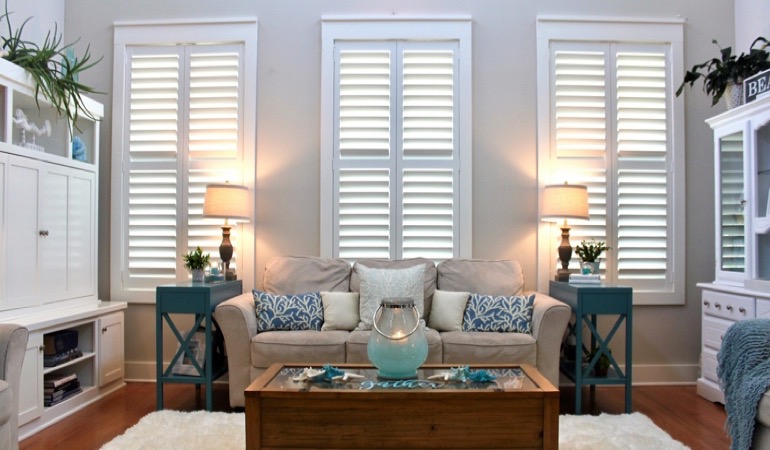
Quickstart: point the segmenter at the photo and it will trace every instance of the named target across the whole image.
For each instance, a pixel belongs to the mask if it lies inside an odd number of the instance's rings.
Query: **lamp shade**
[[[541,220],[546,221],[559,221],[569,219],[576,219],[589,220],[588,190],[586,186],[578,185],[570,185],[565,183],[560,185],[549,185],[544,188],[542,199]]]
[[[244,222],[250,221],[251,215],[250,211],[249,190],[243,186],[228,184],[212,184],[207,185],[204,199],[203,218],[218,218]]]

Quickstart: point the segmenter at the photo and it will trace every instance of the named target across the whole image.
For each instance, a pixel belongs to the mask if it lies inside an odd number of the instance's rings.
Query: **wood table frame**
[[[473,365],[471,369],[488,368],[520,368],[536,387],[520,389],[392,389],[384,390],[334,389],[288,389],[271,387],[270,383],[284,367],[303,367],[296,365],[273,364],[245,390],[246,430],[247,449],[308,448],[362,449],[366,448],[417,449],[477,449],[481,448],[558,449],[559,391],[533,367],[528,365]],[[371,366],[342,364],[337,366],[342,369],[363,369]],[[424,369],[449,369],[449,365],[428,365]]]

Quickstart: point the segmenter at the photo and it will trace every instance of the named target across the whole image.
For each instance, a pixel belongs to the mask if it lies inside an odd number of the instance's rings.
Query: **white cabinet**
[[[122,312],[103,317],[99,320],[99,351],[98,355],[99,363],[99,386],[101,387],[118,380],[122,379],[124,375],[124,346],[123,313]]]
[[[22,380],[19,395],[19,437],[24,438],[124,385],[123,314],[126,304],[121,302],[100,302],[97,293],[98,267],[98,183],[99,123],[104,106],[88,98],[82,98],[90,114],[81,114],[73,128],[44,98],[36,98],[35,84],[26,71],[0,57],[0,322],[19,323],[30,330],[29,342],[22,368]],[[43,348],[46,334],[65,329],[77,331],[79,348],[83,355],[53,367],[45,367]],[[57,404],[46,407],[43,382],[45,376],[59,373],[75,373],[83,391]],[[24,127],[24,123],[34,125],[39,129],[50,129],[50,133],[37,134],[34,127]]]
[[[728,328],[737,321],[759,317],[770,317],[770,217],[770,116],[770,98],[765,98],[730,110],[706,121],[714,129],[715,165],[715,279],[711,282],[698,284],[702,289],[702,333],[701,376],[697,381],[697,390],[700,395],[712,401],[725,402],[716,372],[717,356],[721,346],[721,339]]]
[[[125,303],[99,302],[93,305],[64,313],[60,313],[55,317],[28,317],[29,323],[19,322],[31,330],[26,354],[22,369],[22,379],[19,397],[19,436],[24,438],[38,431],[123,386],[124,368],[123,332]],[[46,368],[44,360],[45,336],[61,330],[73,330],[77,332],[77,345],[83,356]],[[82,391],[67,399],[51,406],[45,406],[44,377],[57,374],[66,375],[75,374]]]

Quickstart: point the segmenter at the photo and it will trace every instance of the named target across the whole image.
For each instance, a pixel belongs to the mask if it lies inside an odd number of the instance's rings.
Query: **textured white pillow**
[[[411,297],[422,319],[424,312],[424,301],[423,280],[425,268],[424,263],[404,269],[375,269],[357,264],[356,269],[360,276],[360,300],[359,304],[360,316],[358,330],[372,330],[373,315],[384,298],[398,297]]]
[[[359,322],[359,293],[355,292],[320,292],[323,308],[324,319],[321,331],[336,330],[354,330]]]
[[[463,318],[465,309],[470,295],[470,292],[460,292],[436,290],[434,294],[428,326],[438,331],[462,331]]]

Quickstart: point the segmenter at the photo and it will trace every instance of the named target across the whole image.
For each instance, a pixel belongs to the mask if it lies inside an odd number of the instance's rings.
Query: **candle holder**
[[[417,370],[427,359],[428,351],[427,340],[420,322],[419,313],[412,298],[385,298],[373,315],[373,327],[367,347],[367,354],[373,365],[378,368],[378,377],[386,379],[412,379],[417,377]]]

